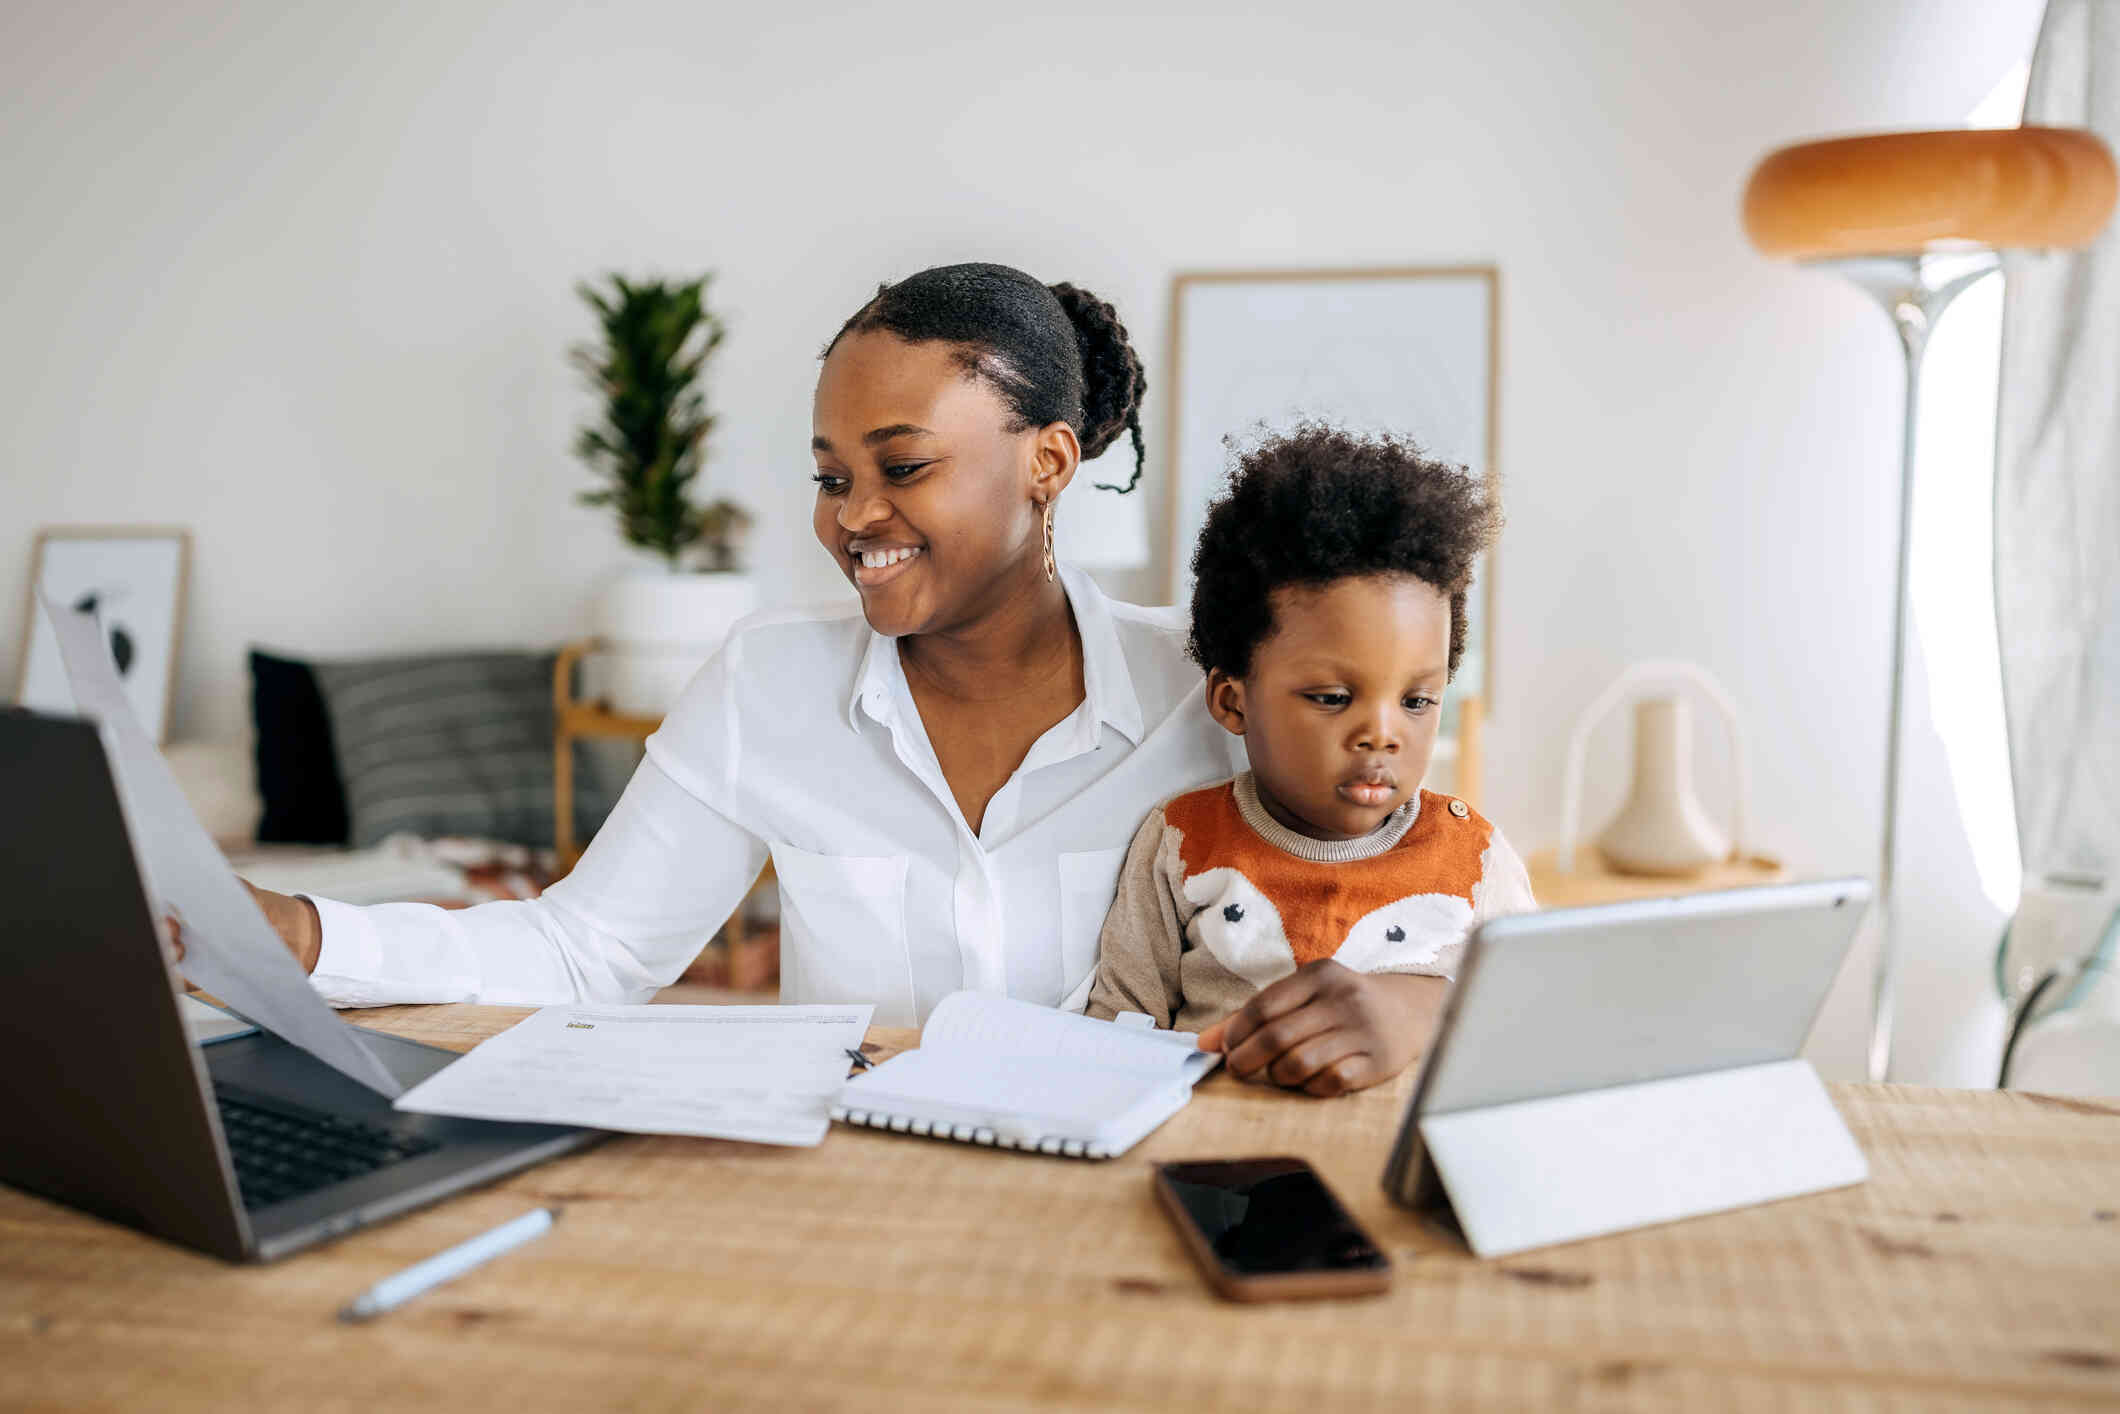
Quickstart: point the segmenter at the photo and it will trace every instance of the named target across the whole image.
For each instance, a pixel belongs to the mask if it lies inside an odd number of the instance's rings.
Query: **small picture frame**
[[[94,613],[103,628],[103,639],[140,724],[158,743],[165,741],[182,625],[190,550],[189,532],[181,528],[121,526],[117,527],[47,527],[38,533],[33,554],[23,639],[26,646],[15,694],[18,704],[45,712],[71,713],[77,710],[54,633],[39,603],[40,590],[57,604]]]

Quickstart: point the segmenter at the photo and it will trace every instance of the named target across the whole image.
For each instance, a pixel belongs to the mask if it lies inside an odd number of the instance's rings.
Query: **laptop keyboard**
[[[216,1096],[245,1209],[258,1209],[308,1193],[438,1148],[437,1141],[396,1134],[381,1128],[276,1103],[268,1107],[218,1090]]]

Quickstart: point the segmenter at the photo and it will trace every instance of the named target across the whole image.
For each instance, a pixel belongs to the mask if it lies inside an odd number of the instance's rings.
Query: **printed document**
[[[408,1091],[395,1102],[401,1110],[483,1119],[575,1125],[632,1132],[690,1135],[814,1147],[827,1132],[831,1104],[848,1074],[848,1050],[860,1047],[874,1009],[869,1005],[744,1006],[570,1005],[545,1007]]]
[[[136,719],[93,615],[68,609],[40,595],[55,632],[76,705],[84,715],[99,722],[138,861],[153,904],[180,922],[185,949],[181,974],[236,1012],[385,1096],[397,1096],[404,1088],[351,1027],[324,1002],[197,819],[162,756]]]

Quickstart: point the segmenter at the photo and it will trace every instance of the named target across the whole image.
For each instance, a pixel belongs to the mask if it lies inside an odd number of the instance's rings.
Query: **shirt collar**
[[[865,706],[872,719],[883,722],[886,716],[886,704],[896,700],[897,683],[902,680],[902,668],[897,656],[895,639],[870,629],[866,649],[853,683],[846,710],[848,725],[858,731],[858,714]]]
[[[1059,577],[1068,598],[1083,645],[1085,696],[1094,720],[1117,731],[1133,744],[1138,744],[1143,734],[1142,711],[1108,599],[1086,572],[1062,564]],[[896,701],[903,674],[894,639],[872,630],[845,709],[849,727],[858,729],[858,713],[866,707],[871,718],[883,722],[886,704]]]
[[[1096,721],[1114,728],[1132,744],[1139,744],[1143,734],[1143,715],[1109,601],[1087,572],[1063,564],[1059,573],[1072,608],[1083,644],[1086,700]]]

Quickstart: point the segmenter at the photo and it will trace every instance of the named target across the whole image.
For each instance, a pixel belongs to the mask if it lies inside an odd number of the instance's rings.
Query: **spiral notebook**
[[[902,1133],[1069,1157],[1103,1159],[1121,1154],[1186,1105],[1193,1087],[1221,1058],[1197,1049],[1194,1033],[1153,1030],[1143,1015],[1138,1024],[1108,1022],[988,994],[957,992],[943,998],[927,1021],[919,1049],[896,1056],[846,1083],[831,1113],[834,1120]]]

